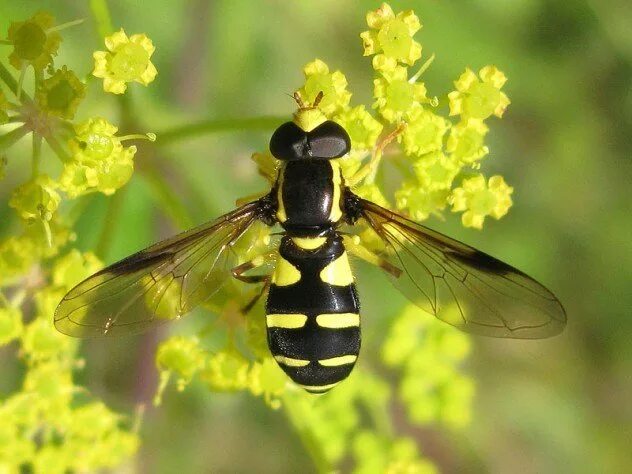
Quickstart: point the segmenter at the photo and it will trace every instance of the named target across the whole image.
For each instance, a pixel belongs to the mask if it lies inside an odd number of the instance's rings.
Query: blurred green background
[[[489,223],[482,233],[461,228],[456,216],[427,223],[515,265],[541,280],[557,294],[568,311],[569,325],[562,335],[546,341],[511,341],[476,338],[467,370],[478,383],[472,423],[462,432],[401,427],[444,472],[587,473],[632,471],[632,393],[632,316],[632,192],[632,4],[625,0],[525,0],[431,1],[391,1],[394,10],[414,9],[425,26],[417,35],[426,56],[434,52],[438,57],[424,78],[432,95],[446,94],[466,66],[498,65],[510,79],[505,89],[513,102],[503,120],[493,120],[489,140],[492,160],[482,163],[485,175],[502,174],[515,189],[514,206],[505,220]],[[210,119],[289,115],[295,106],[287,95],[302,84],[302,66],[317,56],[347,75],[353,103],[370,103],[373,77],[369,59],[363,58],[359,33],[366,29],[365,12],[380,3],[348,0],[292,1],[201,0],[136,2],[111,0],[112,23],[130,33],[145,31],[157,47],[153,60],[160,74],[148,90],[134,85],[130,100],[144,131],[160,132],[179,124]],[[202,133],[155,148],[140,147],[136,173],[114,218],[106,221],[106,198],[95,198],[78,223],[79,248],[93,248],[104,226],[112,232],[107,264],[175,231],[180,226],[203,222],[233,207],[236,198],[262,189],[265,184],[248,158],[253,151],[266,149],[270,129]],[[181,394],[169,389],[162,406],[146,413],[138,472],[312,472],[311,461],[284,418],[247,395],[212,394],[194,385]],[[84,345],[88,365],[80,376],[90,389],[119,410],[131,412],[137,403],[150,401],[156,382],[152,352],[165,332],[113,341],[91,341]],[[81,77],[92,71],[91,51],[103,48],[86,2],[66,0],[0,1],[0,31],[40,9],[52,11],[59,23],[86,17],[85,24],[65,32],[57,64],[69,64]],[[405,302],[377,272],[359,275],[367,345],[379,341],[380,333]],[[78,114],[79,120],[100,113],[116,123],[116,101],[103,96],[96,82]],[[155,195],[153,172],[166,177],[182,208],[176,225]],[[1,202],[28,171],[13,159],[0,192]],[[187,322],[168,328],[169,332],[187,332]]]

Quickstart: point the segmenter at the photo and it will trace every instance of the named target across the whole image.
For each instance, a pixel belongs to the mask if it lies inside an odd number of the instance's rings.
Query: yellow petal
[[[93,53],[93,57],[95,62],[94,69],[92,73],[95,77],[104,78],[107,73],[107,63],[108,53],[101,51],[97,51]]]
[[[147,68],[143,73],[138,80],[138,82],[139,82],[146,86],[147,85],[154,80],[157,74],[157,71],[155,67],[152,62],[149,62]]]
[[[105,38],[105,44],[108,49],[113,52],[119,47],[124,44],[126,44],[130,41],[122,28],[120,30]]]
[[[392,9],[387,3],[383,3],[379,8],[374,11],[369,11],[366,16],[366,20],[369,27],[371,28],[380,29],[384,22],[395,17],[394,13]]]
[[[473,83],[478,81],[476,74],[468,68],[466,70],[459,78],[454,84],[457,90],[463,92],[467,91]]]
[[[408,27],[409,33],[411,36],[415,34],[422,27],[421,23],[419,19],[412,9],[407,11],[399,13],[397,17],[405,23]]]
[[[103,83],[103,87],[104,91],[109,92],[115,94],[123,94],[126,90],[127,87],[125,81],[115,79],[110,77],[106,77]]]
[[[500,100],[498,105],[494,111],[494,116],[495,114],[498,118],[502,117],[506,109],[511,102],[510,101],[506,94],[505,95],[502,91],[500,94]]]
[[[304,73],[306,76],[318,74],[329,74],[329,68],[326,63],[319,59],[315,59],[315,60],[307,64],[304,68]]]
[[[504,85],[507,80],[505,74],[494,66],[488,65],[483,68],[479,71],[479,75],[481,79],[485,82],[490,82],[495,87],[499,89]]]
[[[366,30],[359,35],[363,42],[363,46],[364,50],[363,55],[366,56],[373,54],[375,54],[380,50],[379,45],[377,41],[377,32]]]
[[[144,34],[135,34],[130,37],[130,41],[137,44],[141,45],[145,51],[149,54],[147,55],[151,57],[155,50],[155,46],[153,44],[152,40]]]

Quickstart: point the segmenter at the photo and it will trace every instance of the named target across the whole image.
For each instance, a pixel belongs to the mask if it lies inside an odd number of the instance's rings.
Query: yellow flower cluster
[[[319,107],[325,115],[341,124],[349,133],[352,143],[352,153],[339,161],[345,177],[363,197],[377,199],[385,205],[388,200],[374,183],[386,142],[397,140],[401,150],[390,154],[407,157],[413,162],[399,189],[394,192],[396,206],[419,221],[433,215],[439,216],[450,203],[454,212],[464,212],[462,223],[468,227],[481,228],[485,215],[502,216],[500,212],[475,204],[488,199],[488,193],[495,193],[508,209],[512,201],[500,197],[501,189],[470,188],[471,197],[463,199],[460,191],[466,184],[467,169],[479,169],[481,159],[490,152],[484,140],[489,130],[484,121],[493,115],[501,117],[510,101],[501,90],[507,78],[494,66],[485,66],[477,75],[468,69],[455,83],[456,89],[443,101],[450,104],[448,117],[439,113],[439,100],[429,94],[424,83],[418,80],[434,60],[433,55],[410,77],[409,70],[421,57],[421,45],[412,37],[422,27],[418,17],[411,11],[395,13],[387,3],[366,15],[369,29],[361,34],[365,55],[373,55],[373,67],[375,71],[373,108],[380,114],[377,118],[362,105],[351,106],[346,77],[339,71],[332,72],[327,64],[318,58],[304,67],[305,83],[298,91],[304,102],[313,103],[319,93],[323,94]],[[449,116],[459,116],[461,121],[453,123]],[[268,162],[275,161],[268,155]]]
[[[0,402],[0,472],[90,472],[113,468],[133,455],[139,444],[138,435],[123,427],[126,420],[89,395],[73,381],[73,373],[80,365],[76,340],[62,335],[53,327],[53,314],[60,300],[74,284],[98,270],[102,266],[93,254],[69,250],[60,257],[61,248],[76,239],[65,215],[60,210],[64,201],[93,191],[112,194],[131,178],[136,147],[123,145],[124,140],[155,137],[135,135],[117,136],[117,128],[98,116],[76,124],[74,118],[86,95],[87,86],[67,65],[54,65],[61,41],[60,30],[78,24],[81,20],[58,25],[50,14],[41,12],[26,20],[11,23],[6,36],[0,43],[12,47],[8,62],[19,71],[15,80],[4,65],[0,63],[0,126],[10,121],[16,127],[0,136],[0,178],[4,176],[7,152],[25,136],[32,138],[32,160],[21,160],[32,165],[26,180],[8,192],[16,226],[7,221],[6,230],[17,229],[17,233],[0,238],[0,347],[12,342],[17,364],[26,367],[19,387]],[[134,35],[127,41],[119,35],[105,41],[112,49],[105,59],[109,85],[120,90],[119,80],[149,83],[156,73],[149,59],[154,48],[144,35]],[[57,169],[48,163],[49,155],[56,156],[64,166],[59,178],[42,172]],[[25,81],[26,74],[32,72],[34,81]],[[28,83],[28,93],[22,89]]]

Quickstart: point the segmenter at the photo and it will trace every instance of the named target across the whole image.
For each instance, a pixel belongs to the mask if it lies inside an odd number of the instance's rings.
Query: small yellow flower
[[[352,148],[355,150],[367,150],[372,149],[375,145],[383,128],[382,124],[379,122],[366,110],[364,105],[361,105],[344,111],[333,118],[336,122],[343,126],[351,138]]]
[[[309,104],[313,103],[319,93],[322,92],[323,96],[318,107],[323,113],[329,117],[342,110],[348,106],[352,94],[347,89],[347,82],[346,78],[342,72],[338,71],[331,73],[329,68],[326,63],[318,58],[304,66],[305,83],[303,87],[298,91],[305,102]]]
[[[450,188],[454,179],[460,170],[460,164],[440,151],[436,151],[431,153],[416,161],[413,167],[420,184],[423,188],[431,191]]]
[[[41,107],[49,113],[64,118],[69,119],[73,118],[79,105],[85,96],[86,92],[86,85],[78,79],[76,75],[64,66],[58,70],[49,78],[43,81],[42,86],[37,92],[37,98]]]
[[[97,117],[75,125],[76,136],[69,143],[73,158],[73,162],[66,164],[61,176],[62,188],[71,198],[95,190],[95,189],[107,195],[112,194],[129,180],[133,172],[133,159],[137,150],[136,146],[124,147],[120,138],[115,135],[118,129],[103,118]]]
[[[462,222],[464,226],[482,229],[483,224],[486,216],[491,216],[496,219],[499,219],[507,213],[512,204],[511,195],[514,189],[507,185],[502,176],[497,175],[490,178],[487,184],[484,175],[478,174],[477,176],[464,180],[461,186],[453,190],[450,200],[453,212],[465,211],[462,216]]]
[[[23,219],[40,219],[46,221],[50,221],[60,202],[61,198],[56,189],[57,185],[48,175],[40,175],[16,188],[13,193],[9,202],[10,207],[13,207]]]
[[[427,96],[427,91],[424,83],[408,82],[407,69],[401,66],[398,66],[390,71],[382,71],[379,78],[374,80],[374,93],[375,101],[373,107],[377,109],[386,120],[393,122],[404,120],[418,112],[417,109],[422,107],[422,104],[430,103],[431,101]]]
[[[450,107],[450,115],[461,115],[465,118],[485,119],[493,115],[501,118],[510,102],[508,98],[501,90],[507,79],[505,75],[494,66],[486,66],[479,71],[478,76],[468,68],[454,84],[457,90],[449,93]]]
[[[443,137],[450,125],[449,121],[438,115],[424,109],[418,108],[409,115],[408,124],[401,135],[401,139],[405,153],[410,156],[411,155],[421,156],[431,152],[441,150],[443,142]]]
[[[88,166],[79,163],[73,162],[65,165],[59,179],[60,185],[60,189],[66,193],[69,198],[75,198],[92,190],[98,186],[99,182],[97,170]]]
[[[135,34],[128,38],[123,29],[105,38],[105,44],[108,51],[96,51],[93,55],[95,62],[93,75],[104,80],[103,85],[104,91],[116,94],[125,93],[128,82],[137,82],[146,86],[154,80],[158,72],[150,59],[155,50],[153,43],[145,34]]]
[[[400,61],[410,66],[421,57],[422,46],[411,37],[422,27],[419,19],[412,10],[395,14],[389,4],[383,3],[377,10],[368,12],[366,17],[368,26],[372,29],[363,32],[360,36],[363,42],[365,56],[375,54],[373,61],[373,67],[377,70],[394,69]]]
[[[484,141],[486,135],[489,129],[481,120],[473,119],[469,119],[461,122],[452,127],[446,145],[446,150],[451,153],[454,157],[460,161],[468,164],[472,164],[483,157],[488,154],[489,150],[487,146],[485,146]]]
[[[446,206],[447,198],[449,194],[449,190],[444,189],[431,191],[422,187],[416,182],[405,182],[401,188],[395,192],[396,206],[399,210],[405,210],[411,218],[417,221],[423,221],[433,214],[439,214]]]
[[[8,32],[8,40],[13,46],[13,51],[9,57],[9,61],[18,71],[27,65],[32,65],[35,70],[44,70],[47,65],[52,63],[54,57],[57,53],[61,41],[61,37],[58,32],[50,30],[54,25],[54,17],[46,12],[38,12],[31,18],[25,21],[11,23]]]

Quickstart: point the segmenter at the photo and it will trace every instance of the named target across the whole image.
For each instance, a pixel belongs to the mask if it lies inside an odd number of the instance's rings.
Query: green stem
[[[97,30],[101,38],[104,38],[113,32],[113,30],[109,8],[106,0],[90,0],[90,7],[97,26]]]
[[[39,173],[41,158],[42,138],[40,134],[33,133],[32,158],[32,178],[35,178]]]
[[[67,28],[78,25],[84,22],[86,20],[84,19],[79,19],[72,21],[61,24],[47,30],[48,33],[58,31],[60,31]]]
[[[23,93],[23,85],[26,73],[27,68],[26,64],[24,64],[21,69],[19,75],[17,86],[16,96],[19,103],[20,99],[21,101],[21,96]]]
[[[22,97],[22,102],[30,102],[30,98],[24,91],[18,92],[18,83],[6,67],[0,61],[0,79],[6,84],[16,97]]]
[[[226,119],[212,119],[184,125],[165,130],[157,135],[159,138],[158,144],[163,145],[171,143],[187,138],[205,135],[213,133],[235,131],[250,130],[270,130],[275,128],[288,119],[286,117],[274,116],[263,116],[259,117]]]
[[[114,234],[116,230],[116,225],[120,211],[125,199],[125,195],[127,192],[128,187],[123,187],[116,192],[108,201],[106,214],[103,220],[103,228],[98,242],[95,248],[95,253],[101,260],[105,260],[110,249]]]
[[[63,163],[68,163],[73,160],[70,155],[62,146],[57,140],[56,138],[51,135],[48,135],[44,138],[53,151]]]
[[[6,150],[22,138],[31,131],[26,125],[22,125],[22,126],[7,133],[3,135],[0,135],[0,150]]]

